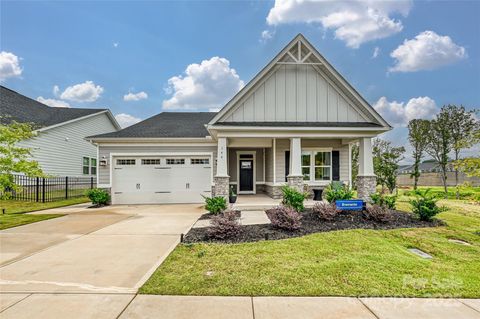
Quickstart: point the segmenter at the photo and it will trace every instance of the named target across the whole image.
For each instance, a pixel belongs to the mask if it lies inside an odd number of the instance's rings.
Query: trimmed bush
[[[307,198],[308,194],[306,193],[302,193],[291,187],[285,186],[283,187],[282,188],[283,197],[282,204],[284,205],[292,208],[298,212],[300,212],[304,211],[304,200]]]
[[[325,188],[324,193],[324,197],[329,203],[333,203],[337,200],[345,200],[352,199],[354,194],[353,190],[351,190],[348,186],[338,182],[332,182]]]
[[[390,211],[387,207],[378,205],[374,205],[367,207],[367,210],[363,212],[363,214],[367,219],[375,221],[384,223],[389,221],[390,220],[392,216],[390,213]]]
[[[302,216],[294,208],[287,206],[279,206],[266,211],[266,213],[272,224],[272,226],[281,229],[292,231],[297,230],[301,225],[301,221]]]
[[[389,195],[384,195],[380,193],[375,193],[370,196],[372,205],[377,205],[389,208],[390,209],[396,209],[396,204],[397,196],[393,195],[387,196]]]
[[[313,208],[313,211],[320,219],[325,220],[333,220],[337,214],[338,212],[335,204],[333,203],[328,203],[320,202],[315,204]]]
[[[241,227],[239,222],[234,211],[226,211],[221,214],[211,217],[211,224],[212,226],[208,228],[208,234],[210,237],[223,240],[229,238],[237,236],[241,232]]]
[[[415,193],[416,197],[417,198],[410,201],[412,207],[412,211],[420,220],[425,221],[431,221],[433,217],[444,210],[436,205],[438,200],[434,196],[430,194],[430,189],[428,189],[424,191],[417,190]]]
[[[205,209],[210,212],[210,213],[215,215],[224,212],[227,208],[227,203],[225,198],[221,196],[218,196],[214,197],[204,197],[205,199]]]
[[[110,195],[106,190],[97,188],[93,188],[95,189],[89,189],[85,191],[85,195],[91,200],[94,205],[106,205],[109,203],[110,199]]]

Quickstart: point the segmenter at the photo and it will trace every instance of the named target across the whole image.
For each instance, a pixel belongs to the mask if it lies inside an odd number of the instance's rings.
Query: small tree
[[[448,156],[452,149],[452,143],[451,128],[449,114],[442,108],[441,112],[437,114],[436,118],[430,121],[430,128],[429,133],[426,137],[427,143],[426,152],[439,164],[441,171],[441,176],[444,188],[445,198],[447,197],[447,167],[449,159]]]
[[[454,164],[455,169],[464,172],[467,176],[474,177],[480,177],[480,157],[469,157],[471,158],[466,158],[455,161]]]
[[[43,176],[43,173],[39,166],[38,162],[31,159],[31,149],[19,146],[18,143],[23,140],[29,139],[35,137],[36,135],[31,124],[25,123],[19,123],[14,121],[7,125],[0,125],[0,195],[5,198],[9,198],[11,196],[11,192],[19,189],[19,186],[14,183],[14,173],[22,173],[30,177]]]
[[[397,170],[399,166],[399,162],[403,159],[403,154],[405,151],[404,147],[393,147],[390,141],[379,139],[375,139],[373,146],[373,153],[374,171],[377,177],[377,184],[382,186],[382,193],[385,187],[387,187],[391,194],[396,188]]]
[[[409,133],[409,141],[413,149],[413,155],[414,161],[413,172],[410,176],[414,178],[414,189],[417,190],[418,180],[420,176],[419,166],[424,155],[427,144],[427,139],[425,138],[429,133],[429,120],[415,119],[410,121],[408,125]]]
[[[464,106],[447,105],[443,107],[441,111],[449,120],[449,124],[452,147],[455,161],[458,161],[461,150],[473,146],[476,142],[476,137],[475,135],[478,129],[479,124],[474,115],[475,111],[473,110],[467,111]],[[455,167],[455,186],[458,185],[458,169]],[[456,198],[459,199],[459,192],[458,187],[456,189]]]
[[[352,188],[356,190],[356,179],[358,175],[359,167],[359,148],[358,144],[353,144],[351,150],[351,164],[352,184]]]

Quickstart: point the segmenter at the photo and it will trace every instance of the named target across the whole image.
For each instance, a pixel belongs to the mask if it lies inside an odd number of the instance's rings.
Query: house
[[[441,172],[441,168],[437,161],[432,159],[429,159],[424,161],[420,163],[418,168],[420,173],[439,173]],[[414,172],[414,165],[401,165],[397,171],[398,174],[410,174]],[[452,163],[451,159],[447,165],[447,172],[454,172],[453,161]]]
[[[265,193],[274,198],[281,197],[281,187],[286,184],[299,189],[321,188],[336,180],[351,184],[351,144],[359,142],[359,156],[358,196],[366,199],[375,189],[376,182],[373,170],[372,147],[372,138],[392,128],[300,33],[217,113],[161,113],[135,125],[116,132],[93,136],[88,139],[99,146],[99,162],[98,186],[110,190],[113,204],[154,203],[194,203],[204,201],[201,195],[228,196],[230,186],[235,186],[239,194]]]
[[[13,121],[32,124],[38,134],[36,137],[20,142],[19,146],[30,148],[34,160],[38,161],[44,173],[54,176],[83,176],[88,177],[97,175],[97,147],[85,140],[86,136],[118,131],[120,127],[111,113],[108,109],[63,108],[55,107],[50,107],[0,85],[0,124],[8,124]]]

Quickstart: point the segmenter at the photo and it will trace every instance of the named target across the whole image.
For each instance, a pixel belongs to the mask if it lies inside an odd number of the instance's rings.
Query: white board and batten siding
[[[258,83],[254,88],[227,113],[223,117],[222,122],[375,122],[370,114],[364,113],[351,102],[347,98],[335,84],[329,80],[311,65],[279,65],[262,81]]]
[[[117,130],[116,128],[106,113],[96,115],[68,123],[39,132],[38,136],[31,139],[20,142],[19,146],[31,148],[33,157],[40,165],[45,174],[55,176],[92,176],[83,174],[83,157],[97,158],[97,147],[83,138],[94,135],[112,132]]]

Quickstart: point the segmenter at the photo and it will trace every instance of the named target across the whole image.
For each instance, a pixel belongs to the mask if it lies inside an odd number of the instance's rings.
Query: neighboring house
[[[433,160],[426,160],[420,163],[419,166],[419,172],[422,173],[439,173],[441,172],[441,168],[438,163],[438,162],[432,159]],[[413,164],[411,165],[401,165],[397,171],[398,174],[412,174],[414,171],[414,166]],[[451,160],[447,165],[447,172],[454,172],[454,168]]]
[[[352,143],[359,142],[359,175],[357,181],[359,198],[367,198],[375,189],[376,182],[373,170],[372,147],[372,138],[391,129],[389,125],[302,35],[298,35],[263,69],[217,113],[162,113],[118,132],[94,136],[88,138],[99,146],[99,164],[98,186],[111,190],[113,204],[150,203],[194,203],[203,201],[201,195],[228,196],[230,185],[235,186],[239,194],[265,193],[273,197],[281,197],[281,186],[288,185],[303,190],[305,184],[308,188],[321,188],[336,180],[351,183],[351,161],[350,150]]]
[[[111,113],[108,109],[57,108],[48,106],[0,85],[0,124],[7,124],[13,121],[32,124],[38,134],[35,138],[20,142],[20,146],[31,148],[33,159],[38,161],[44,173],[54,176],[95,176],[97,172],[97,147],[85,140],[86,136],[118,131],[120,127]]]

